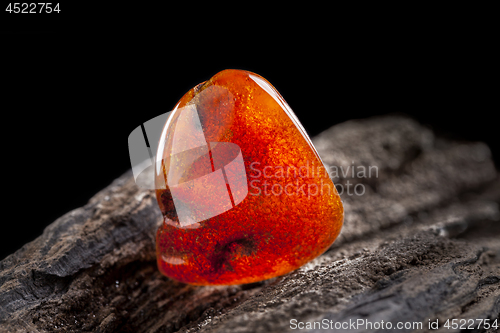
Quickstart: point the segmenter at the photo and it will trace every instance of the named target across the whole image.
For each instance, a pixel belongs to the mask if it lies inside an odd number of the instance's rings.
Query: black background
[[[140,124],[171,109],[186,91],[223,69],[230,68],[250,70],[263,76],[279,90],[311,136],[345,120],[392,113],[408,114],[443,135],[457,139],[488,142],[498,165],[500,155],[494,111],[498,112],[495,87],[498,75],[493,72],[493,43],[488,34],[487,21],[480,26],[462,20],[442,25],[438,19],[429,30],[429,22],[414,21],[403,28],[400,23],[390,25],[381,21],[338,23],[333,17],[326,26],[291,25],[292,17],[275,27],[268,25],[269,19],[257,16],[229,21],[207,17],[198,19],[172,9],[163,16],[145,8],[135,17],[134,8],[122,9],[120,13],[101,15],[90,10],[80,11],[62,6],[61,16],[3,16],[1,83],[2,137],[3,141],[2,174],[4,181],[1,218],[4,227],[0,235],[0,260],[40,234],[46,226],[65,213],[86,203],[92,196],[130,168],[127,141],[129,133]]]

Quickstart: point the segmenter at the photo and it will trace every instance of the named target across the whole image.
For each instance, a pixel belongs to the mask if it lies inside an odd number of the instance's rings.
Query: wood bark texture
[[[153,191],[139,189],[129,171],[93,197],[85,206],[67,213],[47,227],[42,235],[0,262],[0,332],[269,332],[293,331],[290,322],[346,322],[362,319],[373,322],[420,322],[423,328],[394,330],[390,332],[429,332],[428,322],[438,320],[442,324],[448,319],[498,319],[500,312],[500,223],[499,219],[500,181],[488,147],[483,143],[459,142],[437,137],[431,130],[409,118],[397,115],[349,121],[335,126],[315,137],[313,141],[326,165],[337,167],[338,174],[332,174],[334,183],[344,185],[345,224],[339,238],[326,253],[290,274],[263,282],[238,286],[202,287],[181,284],[162,276],[156,267],[155,250],[155,232],[162,219]],[[366,166],[373,166],[371,177],[359,177],[351,172],[353,166]],[[363,195],[347,195],[347,181],[352,194],[355,183]],[[315,326],[302,332],[327,331]],[[495,328],[481,329],[475,332],[495,332]],[[437,332],[459,332],[441,327]],[[361,328],[358,332],[371,332],[377,329]]]

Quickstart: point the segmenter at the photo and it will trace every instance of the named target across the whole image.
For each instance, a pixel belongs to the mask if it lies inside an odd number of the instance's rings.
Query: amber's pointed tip
[[[246,70],[242,69],[236,69],[231,68],[227,69],[224,69],[215,73],[210,79],[202,82],[195,86],[192,90],[195,93],[199,92],[204,85],[208,82],[217,77],[223,76],[227,74],[231,74],[238,73],[256,75],[260,77],[262,77],[260,75],[251,71]]]
[[[229,68],[220,71],[213,75],[216,76],[217,76],[221,74],[232,73],[242,73],[256,75],[260,77],[262,76],[252,71],[244,69]]]
[[[194,93],[197,93],[207,81],[204,81],[200,83],[193,88]]]

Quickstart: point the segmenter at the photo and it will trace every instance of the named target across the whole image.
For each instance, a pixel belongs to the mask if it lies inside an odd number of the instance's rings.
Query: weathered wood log
[[[333,127],[312,139],[337,184],[344,185],[345,224],[340,237],[326,253],[300,269],[285,276],[250,285],[211,287],[195,287],[173,281],[161,275],[156,268],[154,239],[161,217],[153,192],[139,189],[135,184],[131,172],[126,173],[92,198],[88,204],[63,216],[46,228],[43,234],[0,262],[0,332],[282,332],[303,326],[308,331],[320,331],[362,319],[374,324],[391,322],[394,332],[428,332],[430,322],[439,321],[442,332],[458,331],[441,327],[447,319],[497,319],[500,314],[500,228],[498,204],[500,200],[500,181],[487,146],[481,143],[453,142],[438,138],[428,129],[405,117],[388,116],[347,122]],[[355,166],[374,167],[372,177],[359,177],[346,169]],[[363,195],[347,194],[348,184],[362,184]],[[398,322],[408,325],[423,325],[404,329],[395,329]],[[378,331],[374,327],[359,326],[359,331]],[[476,331],[495,332],[494,328],[482,328]]]

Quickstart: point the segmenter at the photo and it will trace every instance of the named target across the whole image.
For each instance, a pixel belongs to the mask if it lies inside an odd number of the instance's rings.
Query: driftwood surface
[[[440,332],[459,332],[442,326],[447,319],[497,319],[500,313],[500,224],[499,219],[500,181],[486,144],[450,141],[435,136],[429,129],[404,116],[387,116],[346,122],[335,126],[312,139],[326,165],[348,168],[353,165],[378,166],[378,177],[360,178],[341,174],[333,179],[336,184],[363,184],[366,190],[362,196],[342,194],[345,211],[345,222],[341,235],[326,253],[299,269],[285,276],[254,284],[237,286],[199,287],[182,284],[162,276],[157,269],[155,258],[155,232],[162,218],[152,191],[139,189],[129,171],[93,197],[85,206],[67,213],[46,228],[42,235],[0,262],[0,332],[276,332],[293,331],[291,321],[306,323],[330,321],[342,323],[362,319],[373,322],[422,322],[422,329],[391,330],[391,332],[428,332],[428,322],[440,321]],[[378,331],[365,326],[353,331],[351,327],[340,331],[353,332]],[[496,332],[494,328],[478,328],[477,332]],[[325,331],[316,326],[302,331]]]

